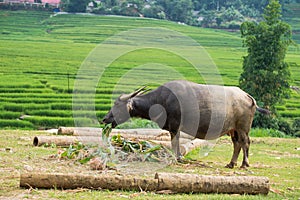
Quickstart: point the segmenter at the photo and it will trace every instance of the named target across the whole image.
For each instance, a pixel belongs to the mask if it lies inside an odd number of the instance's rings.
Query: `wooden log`
[[[102,128],[79,127],[78,127],[59,127],[58,131],[58,135],[65,135],[84,136],[97,136],[102,135]],[[127,134],[134,135],[146,135],[161,136],[165,136],[170,137],[170,135],[168,131],[160,129],[112,129],[111,135],[115,135],[119,134],[123,136],[123,135]],[[180,138],[193,139],[194,139],[194,137],[182,132],[180,134]]]
[[[186,155],[187,154],[191,151],[197,148],[207,146],[213,146],[213,144],[206,140],[199,139],[196,139],[188,141],[184,143],[181,143],[180,146],[180,151],[182,155]]]
[[[143,135],[135,134],[119,134],[123,137],[127,139],[135,140],[134,139],[140,140],[144,140],[149,141],[149,140],[166,141],[170,141],[170,137],[168,136],[161,136],[157,135],[159,136],[153,135],[147,135],[141,134]],[[117,134],[111,134],[112,136],[115,135],[119,135]]]
[[[89,175],[77,174],[47,173],[26,173],[20,175],[20,187],[31,188],[29,187],[38,188],[46,188],[69,189],[83,188],[98,189],[121,190],[132,190],[141,191],[139,190],[148,191],[155,191],[157,187],[158,180],[152,178],[150,179],[141,178],[133,177],[128,175],[124,176],[120,175],[103,174],[99,175]]]
[[[269,179],[266,177],[244,176],[206,176],[194,174],[167,173],[166,173],[156,173],[155,178],[158,179],[158,190],[169,190],[176,193],[218,193],[241,194],[268,194],[270,186],[269,185]]]
[[[98,189],[120,190],[151,191],[170,191],[174,193],[217,193],[240,194],[268,194],[269,190],[269,179],[266,177],[244,176],[206,176],[194,174],[164,173],[156,173],[154,178],[136,177],[128,175],[116,175],[110,174],[92,175],[74,174],[52,173],[42,173],[32,172],[30,173],[21,174],[20,179],[20,187],[31,188],[46,188],[69,189],[83,188]]]
[[[66,147],[70,145],[70,144],[74,144],[78,142],[82,142],[81,143],[86,145],[91,144],[95,145],[93,144],[103,145],[102,138],[100,137],[86,137],[68,136],[35,136],[33,140],[33,145],[36,146],[41,146],[46,144],[50,145],[51,144],[56,144],[57,146]]]
[[[183,138],[180,138],[180,143],[179,148],[180,146],[180,151],[181,155],[185,156],[187,154],[191,151],[197,148],[205,146],[210,146],[214,145],[205,140],[197,139],[191,140]],[[164,146],[170,149],[171,149],[171,141],[167,140],[169,141],[153,140],[151,140],[149,141],[155,144],[159,144]]]

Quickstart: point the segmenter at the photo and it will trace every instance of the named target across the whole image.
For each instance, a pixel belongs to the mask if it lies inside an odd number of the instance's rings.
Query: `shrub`
[[[295,132],[294,134],[296,137],[300,137],[300,118],[298,118],[294,120],[293,124],[293,128]]]
[[[279,119],[278,121],[278,125],[279,129],[278,130],[283,132],[288,135],[293,136],[294,136],[294,130],[290,124],[286,121],[282,119]]]

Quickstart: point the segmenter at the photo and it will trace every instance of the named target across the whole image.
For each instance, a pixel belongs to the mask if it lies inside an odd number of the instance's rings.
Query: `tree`
[[[164,11],[168,20],[174,21],[188,23],[192,16],[193,4],[191,0],[158,0],[157,3],[164,8]]]
[[[243,43],[248,49],[248,55],[243,57],[243,71],[240,77],[240,87],[252,95],[257,100],[259,105],[271,110],[275,115],[276,113],[275,104],[283,101],[281,100],[289,95],[289,87],[290,73],[288,64],[284,61],[286,52],[289,45],[293,44],[291,27],[286,23],[281,20],[281,6],[278,0],[270,0],[264,11],[264,20],[258,24],[254,22],[244,22],[241,26],[241,36],[244,40]],[[278,124],[274,124],[274,118],[267,118],[263,115],[259,115],[254,122],[254,125],[267,128],[278,128]]]
[[[86,8],[89,2],[92,2],[89,0],[61,0],[61,3],[60,4],[63,10],[67,12],[85,12],[86,10]]]

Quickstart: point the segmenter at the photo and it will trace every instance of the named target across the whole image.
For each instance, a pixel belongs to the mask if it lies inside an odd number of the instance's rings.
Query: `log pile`
[[[245,176],[206,176],[194,174],[166,173],[156,173],[154,178],[136,177],[131,176],[107,174],[95,175],[72,174],[52,173],[27,173],[21,174],[20,183],[20,187],[46,188],[71,189],[81,188],[100,189],[118,190],[153,191],[159,192],[162,191],[169,191],[173,193],[218,193],[241,194],[268,194],[269,190],[269,179],[265,177]]]
[[[102,174],[92,175],[73,173],[53,173],[31,172],[29,173],[21,173],[20,178],[20,187],[31,188],[41,188],[74,189],[79,188],[100,189],[117,190],[154,191],[158,193],[216,193],[239,194],[268,194],[270,186],[268,177],[242,176],[208,176],[193,174],[171,173],[156,173],[154,177],[138,177],[126,174]],[[44,136],[38,136],[34,138],[33,145],[38,146],[45,144],[50,144],[54,143],[58,146],[68,146],[80,142],[84,144],[93,144],[104,145],[102,141],[102,129],[92,128],[62,128],[58,130],[58,135]],[[111,136],[118,135],[131,140],[146,140],[155,144],[160,144],[170,148],[171,147],[170,134],[166,131],[155,129],[115,129],[111,132]],[[208,142],[200,139],[195,139],[190,136],[185,134],[181,134],[180,152],[184,155],[197,147],[213,145]]]
[[[33,145],[36,146],[55,144],[56,146],[67,147],[72,144],[79,142],[86,145],[90,144],[103,146],[102,135],[102,128],[89,128],[85,127],[81,128],[75,127],[60,127],[58,130],[57,135],[45,136],[38,136],[34,137],[33,141]],[[130,140],[144,140],[154,144],[159,144],[171,149],[170,133],[164,130],[158,129],[113,129],[110,135],[112,136],[120,134],[123,137]],[[184,133],[180,133],[180,150],[182,155],[185,155],[189,152],[199,147],[204,146],[209,146],[213,145],[209,142],[204,140],[196,139],[193,137]]]

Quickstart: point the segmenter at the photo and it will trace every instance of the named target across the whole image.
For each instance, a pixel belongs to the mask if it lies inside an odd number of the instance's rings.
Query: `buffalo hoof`
[[[178,163],[185,163],[185,161],[184,157],[180,155],[181,156],[177,156],[176,159]]]
[[[231,162],[224,167],[228,168],[233,169],[236,164]]]
[[[249,167],[251,166],[247,163],[245,162],[244,161],[240,167],[242,169],[247,169],[245,168]]]

